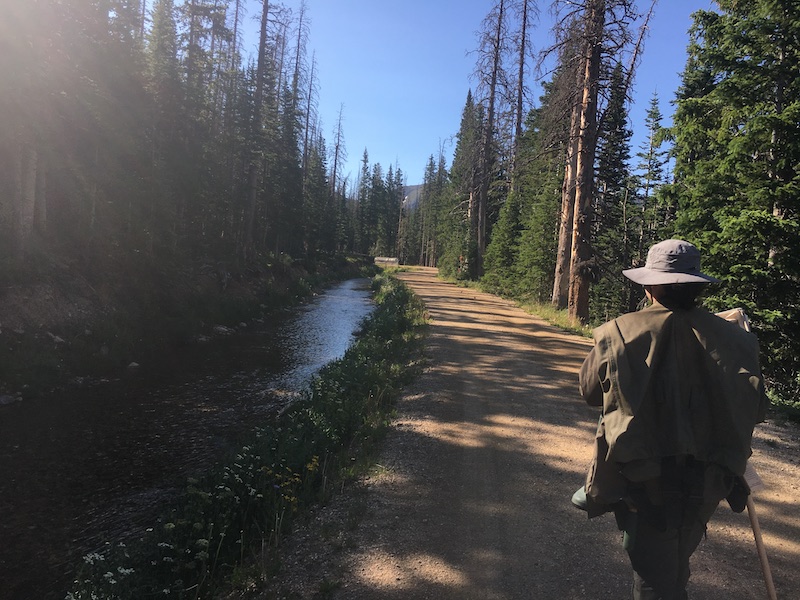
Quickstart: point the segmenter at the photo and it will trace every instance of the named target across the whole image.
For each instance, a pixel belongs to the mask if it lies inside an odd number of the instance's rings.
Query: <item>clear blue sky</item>
[[[318,84],[318,108],[324,136],[330,148],[340,107],[343,107],[343,130],[348,156],[346,171],[356,180],[365,147],[369,152],[369,164],[380,163],[385,170],[391,165],[399,166],[406,175],[408,184],[421,183],[428,157],[443,148],[449,165],[467,91],[477,85],[471,76],[474,70],[478,31],[494,0],[306,0],[310,30],[307,59],[316,56]],[[659,0],[636,75],[630,117],[634,135],[634,154],[641,139],[645,110],[654,91],[658,91],[665,125],[669,125],[673,109],[671,104],[685,62],[686,36],[692,11],[714,7],[711,0]],[[542,12],[539,24],[533,33],[536,50],[551,44],[549,1],[541,0]],[[250,16],[257,15],[260,2],[248,0]],[[283,4],[297,12],[301,0],[284,0]],[[639,0],[640,11],[650,6],[650,0]],[[254,50],[246,43],[244,52]]]

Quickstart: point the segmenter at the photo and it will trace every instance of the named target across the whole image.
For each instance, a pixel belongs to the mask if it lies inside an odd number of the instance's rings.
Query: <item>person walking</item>
[[[708,522],[720,501],[728,497],[733,510],[742,511],[749,492],[743,479],[755,424],[763,420],[767,405],[756,336],[697,306],[697,298],[706,286],[718,280],[700,271],[700,251],[688,241],[670,239],[651,246],[645,266],[626,270],[622,274],[643,287],[651,306],[607,322],[594,330],[595,345],[583,363],[579,376],[580,393],[589,405],[603,407],[595,441],[595,456],[584,487],[575,496],[585,495],[584,507],[591,517],[614,511],[633,570],[633,600],[679,600],[688,598],[686,587],[690,576],[689,559],[704,536]]]

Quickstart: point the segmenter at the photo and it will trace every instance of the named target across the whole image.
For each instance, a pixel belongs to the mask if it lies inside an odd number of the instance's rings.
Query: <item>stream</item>
[[[143,356],[140,367],[117,380],[87,383],[48,398],[20,402],[0,408],[0,600],[62,600],[82,556],[134,529],[150,525],[190,476],[201,474],[222,460],[251,431],[303,389],[311,376],[327,363],[341,357],[352,342],[359,323],[372,311],[368,279],[355,279],[335,285],[298,308],[271,315],[267,320],[180,350],[152,364]]]

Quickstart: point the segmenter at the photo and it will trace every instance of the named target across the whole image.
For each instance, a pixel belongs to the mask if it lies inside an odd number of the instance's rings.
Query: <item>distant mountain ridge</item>
[[[424,186],[421,184],[417,185],[405,186],[404,191],[404,206],[411,209],[415,208],[418,202]]]

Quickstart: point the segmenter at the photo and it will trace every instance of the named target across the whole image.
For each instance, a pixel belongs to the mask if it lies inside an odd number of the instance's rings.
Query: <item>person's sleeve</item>
[[[596,350],[594,347],[584,361],[579,373],[579,383],[581,394],[588,405],[593,406],[602,406],[603,402],[603,393],[600,376],[600,366]]]

